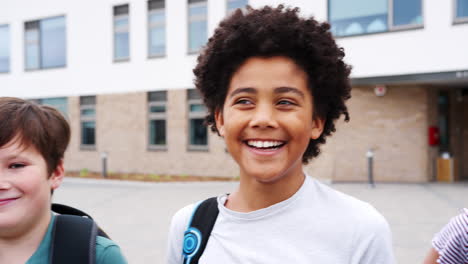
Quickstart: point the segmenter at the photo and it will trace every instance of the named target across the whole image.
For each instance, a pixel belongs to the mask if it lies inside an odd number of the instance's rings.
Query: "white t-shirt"
[[[240,263],[244,264],[253,263],[275,263],[360,264],[394,264],[390,229],[386,221],[371,205],[334,190],[307,176],[302,186],[293,196],[286,200],[266,208],[246,213],[235,212],[224,206],[227,196],[223,195],[218,197],[219,214],[214,226],[206,247],[200,259],[199,264],[223,263],[221,264]],[[192,204],[179,210],[173,217],[170,229],[167,256],[167,264],[183,263],[182,249],[184,233],[187,228],[195,206]]]

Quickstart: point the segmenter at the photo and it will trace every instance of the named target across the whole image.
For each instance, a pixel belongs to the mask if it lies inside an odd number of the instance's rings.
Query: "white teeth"
[[[283,144],[283,142],[281,141],[258,141],[250,140],[246,142],[248,143],[247,144],[252,147],[259,148],[270,148],[279,146]]]

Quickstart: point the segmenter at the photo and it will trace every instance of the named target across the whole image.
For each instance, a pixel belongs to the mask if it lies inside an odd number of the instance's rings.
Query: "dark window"
[[[96,101],[96,96],[81,96],[80,99],[80,112],[81,134],[81,148],[94,148],[96,143],[96,107],[95,109]]]
[[[449,96],[448,92],[444,91],[439,92],[438,101],[438,124],[440,136],[440,147],[439,149],[441,153],[444,152],[450,152],[450,143],[449,138],[450,140],[449,126],[450,128],[449,121]]]
[[[148,95],[149,136],[149,149],[165,149],[167,144],[166,139],[166,123],[167,91],[158,91],[156,92],[149,92]]]
[[[198,91],[194,89],[189,89],[187,96],[188,100],[189,118],[189,149],[194,150],[207,150],[208,146],[208,133],[207,128],[204,123],[205,118],[206,114],[206,108],[203,103],[200,95]]]

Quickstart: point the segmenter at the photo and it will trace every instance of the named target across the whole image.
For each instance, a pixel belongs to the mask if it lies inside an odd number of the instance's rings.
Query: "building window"
[[[130,56],[129,53],[129,4],[124,4],[126,5],[113,6],[113,14],[114,36],[114,61],[119,61],[128,60]]]
[[[239,8],[243,9],[247,6],[248,2],[248,0],[227,0],[227,14],[229,14],[233,12],[234,11]]]
[[[43,105],[47,105],[55,108],[61,112],[65,117],[68,117],[68,101],[66,97],[59,97],[55,98],[46,98],[31,100],[39,104]]]
[[[149,124],[149,149],[166,149],[166,113],[167,91],[158,91],[156,92],[148,92],[148,102]]]
[[[148,2],[148,53],[150,57],[155,56],[163,56],[166,51],[166,47],[165,16],[165,4],[164,0],[152,0]]]
[[[204,124],[204,122],[207,111],[203,103],[200,95],[198,91],[194,89],[190,89],[187,94],[189,114],[189,150],[208,150],[208,137],[207,128]]]
[[[5,73],[10,71],[10,42],[9,29],[9,25],[0,25],[0,73]]]
[[[96,129],[96,111],[95,107],[96,103],[96,96],[81,96],[80,99],[80,111],[81,133],[81,148],[88,148],[95,149],[96,135],[95,136]]]
[[[61,67],[66,66],[66,37],[65,16],[59,16],[45,19],[25,22],[24,26],[25,28],[25,69],[30,70]]]
[[[468,22],[468,0],[456,0],[455,11],[455,21],[458,22]]]
[[[421,27],[423,22],[422,15],[422,0],[358,0],[354,1],[342,0],[328,0],[329,20],[332,26],[332,33],[336,36],[346,36],[357,35],[389,31],[406,28]]]
[[[207,4],[206,0],[188,0],[189,6],[188,6],[189,34],[189,53],[195,53],[199,51],[202,46],[206,43],[207,39]]]

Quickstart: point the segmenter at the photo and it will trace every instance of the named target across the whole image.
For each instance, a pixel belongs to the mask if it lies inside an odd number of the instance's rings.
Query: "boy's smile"
[[[274,182],[287,176],[302,175],[302,157],[311,139],[319,138],[323,128],[323,121],[313,118],[312,96],[308,88],[307,76],[305,72],[290,59],[286,57],[277,56],[268,58],[256,57],[248,58],[232,76],[222,112],[217,112],[215,116],[218,130],[225,139],[228,150],[239,165],[241,172],[241,178],[246,177],[265,183]]]

